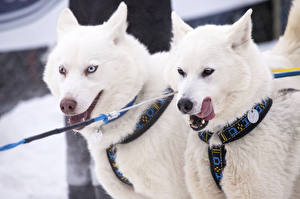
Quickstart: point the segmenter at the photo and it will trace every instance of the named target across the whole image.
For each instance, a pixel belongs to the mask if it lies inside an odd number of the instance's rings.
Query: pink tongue
[[[211,98],[209,97],[207,97],[203,100],[201,108],[201,112],[195,115],[198,117],[207,121],[210,120],[212,120],[215,116],[215,115],[213,107],[211,100]]]

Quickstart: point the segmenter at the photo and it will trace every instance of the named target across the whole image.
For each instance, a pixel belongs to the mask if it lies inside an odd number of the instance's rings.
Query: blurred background
[[[58,103],[50,94],[42,79],[42,75],[49,50],[56,43],[56,22],[59,14],[62,9],[70,6],[81,24],[99,24],[106,20],[121,1],[103,0],[95,4],[93,0],[79,1],[69,0],[0,0],[0,145],[16,141],[28,136],[65,125],[64,119],[59,110]],[[100,198],[104,198],[101,187],[97,193],[90,187],[99,186],[94,181],[90,169],[90,160],[83,143],[72,148],[70,139],[62,135],[58,135],[0,154],[0,198],[21,199],[37,198],[41,199],[48,198],[54,199],[77,198]],[[285,28],[289,9],[291,4],[291,0],[231,0],[224,1],[220,0],[166,0],[144,0],[145,4],[140,1],[124,1],[129,4],[129,13],[133,13],[129,21],[130,25],[128,32],[138,37],[149,49],[151,53],[162,50],[168,50],[171,33],[170,8],[175,11],[188,23],[194,27],[206,24],[229,24],[234,22],[249,8],[253,8],[253,37],[263,50],[269,49],[283,32]],[[167,29],[159,29],[161,35],[165,35],[166,46],[162,47],[154,43],[159,41],[152,38],[150,34],[140,31],[139,18],[143,15],[135,15],[136,9],[143,6],[150,12],[151,18],[162,19],[161,25]],[[86,165],[85,171],[75,166],[80,164]],[[78,158],[71,158],[77,153],[82,155]],[[147,31],[152,27],[143,24]],[[86,193],[84,197],[77,193]]]

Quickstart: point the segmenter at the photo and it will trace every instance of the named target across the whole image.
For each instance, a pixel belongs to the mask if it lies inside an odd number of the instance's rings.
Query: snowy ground
[[[0,199],[67,199],[67,194],[66,171],[65,139],[63,134],[53,136],[43,140],[20,146],[21,147],[5,152],[0,152]],[[55,107],[58,107],[56,101],[49,95],[44,97],[34,99],[24,102],[19,103],[12,111],[3,116],[0,120],[0,145],[17,141],[23,138],[37,134],[54,128],[63,126],[63,117]]]

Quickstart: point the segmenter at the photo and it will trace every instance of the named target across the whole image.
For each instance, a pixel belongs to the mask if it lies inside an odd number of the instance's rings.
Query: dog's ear
[[[229,41],[232,48],[234,49],[240,46],[245,44],[246,45],[251,41],[252,25],[251,15],[252,13],[252,9],[249,9],[239,20],[232,25],[230,30],[229,37]]]
[[[79,24],[76,18],[72,12],[69,8],[65,8],[61,13],[58,19],[57,25],[57,29],[58,37],[66,32],[67,32],[73,29],[78,26],[79,26]]]
[[[172,14],[172,33],[173,31],[172,45],[176,45],[189,31],[193,30],[193,28],[187,24],[173,11]]]
[[[123,2],[122,1],[117,9],[106,23],[105,25],[109,28],[110,32],[110,37],[115,44],[116,44],[121,40],[123,39],[126,33],[127,25],[127,5]]]

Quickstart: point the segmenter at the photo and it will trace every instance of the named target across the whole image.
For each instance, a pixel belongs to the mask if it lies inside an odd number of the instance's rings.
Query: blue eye
[[[98,66],[97,65],[93,66],[94,65],[87,67],[86,71],[85,72],[86,74],[93,73],[97,70]]]
[[[59,66],[59,73],[63,75],[66,75],[66,70],[64,66]]]

